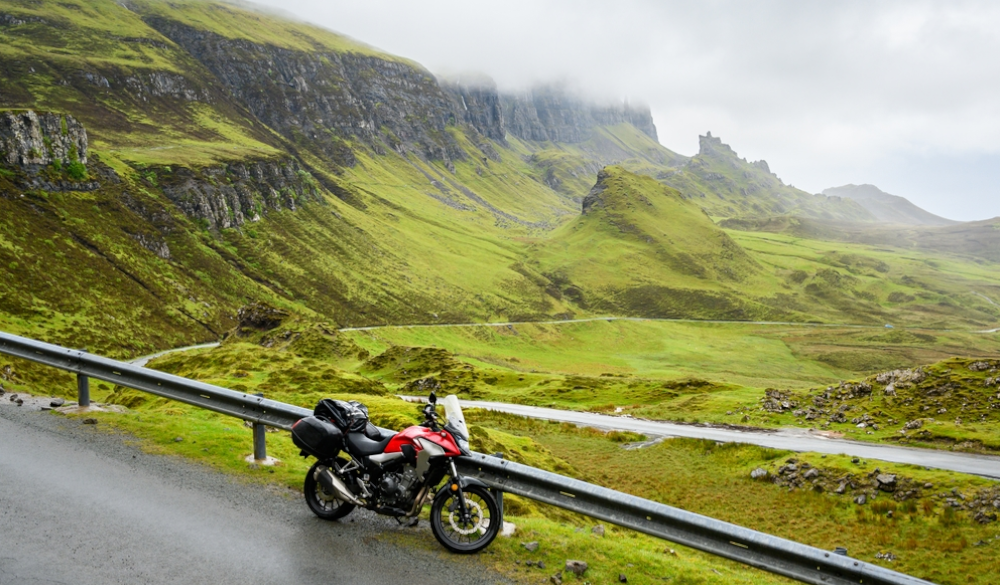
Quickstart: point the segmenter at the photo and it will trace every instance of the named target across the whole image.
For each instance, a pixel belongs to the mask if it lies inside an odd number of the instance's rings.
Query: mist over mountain
[[[867,184],[857,185],[850,184],[839,187],[824,189],[823,195],[844,197],[856,201],[875,216],[879,221],[889,223],[919,226],[942,226],[953,225],[959,222],[941,217],[926,211],[915,205],[905,198],[885,193],[873,185]]]

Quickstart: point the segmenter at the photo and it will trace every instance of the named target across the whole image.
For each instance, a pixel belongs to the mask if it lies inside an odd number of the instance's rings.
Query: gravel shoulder
[[[296,492],[271,486],[246,483],[179,458],[144,453],[131,437],[50,412],[2,401],[0,408],[0,558],[0,585],[148,583],[153,584],[206,582],[215,584],[314,583],[501,583],[507,580],[487,567],[480,557],[459,557],[443,551],[412,549],[378,539],[395,531],[418,530],[432,543],[433,537],[426,528],[402,529],[392,520],[358,510],[343,522],[325,522],[312,516]]]

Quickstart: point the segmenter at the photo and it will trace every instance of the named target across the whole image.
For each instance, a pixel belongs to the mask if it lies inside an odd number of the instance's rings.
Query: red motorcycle
[[[307,473],[304,485],[305,499],[312,512],[326,521],[346,517],[357,506],[415,524],[424,504],[432,499],[430,520],[433,534],[443,546],[455,553],[472,553],[480,551],[491,543],[501,528],[502,518],[497,500],[486,484],[476,479],[460,476],[453,461],[457,457],[470,454],[467,429],[457,397],[451,395],[442,400],[447,423],[440,425],[436,411],[436,394],[432,392],[423,411],[425,422],[396,433],[380,430],[369,422],[367,410],[361,403],[324,399],[315,409],[314,416],[301,419],[292,426],[292,440],[305,456],[313,456],[318,460]]]

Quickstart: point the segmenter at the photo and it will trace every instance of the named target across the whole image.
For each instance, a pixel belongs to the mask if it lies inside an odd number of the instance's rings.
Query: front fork
[[[451,478],[448,489],[457,492],[457,502],[460,507],[461,519],[463,523],[467,523],[471,522],[471,515],[468,507],[465,501],[464,494],[458,472],[453,459],[449,460]],[[454,504],[450,508],[454,512]]]

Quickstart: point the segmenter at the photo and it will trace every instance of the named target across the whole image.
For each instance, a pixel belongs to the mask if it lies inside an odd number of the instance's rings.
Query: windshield
[[[467,440],[470,438],[462,411],[457,396],[453,395],[447,395],[441,402],[444,408],[448,426],[462,435]]]

